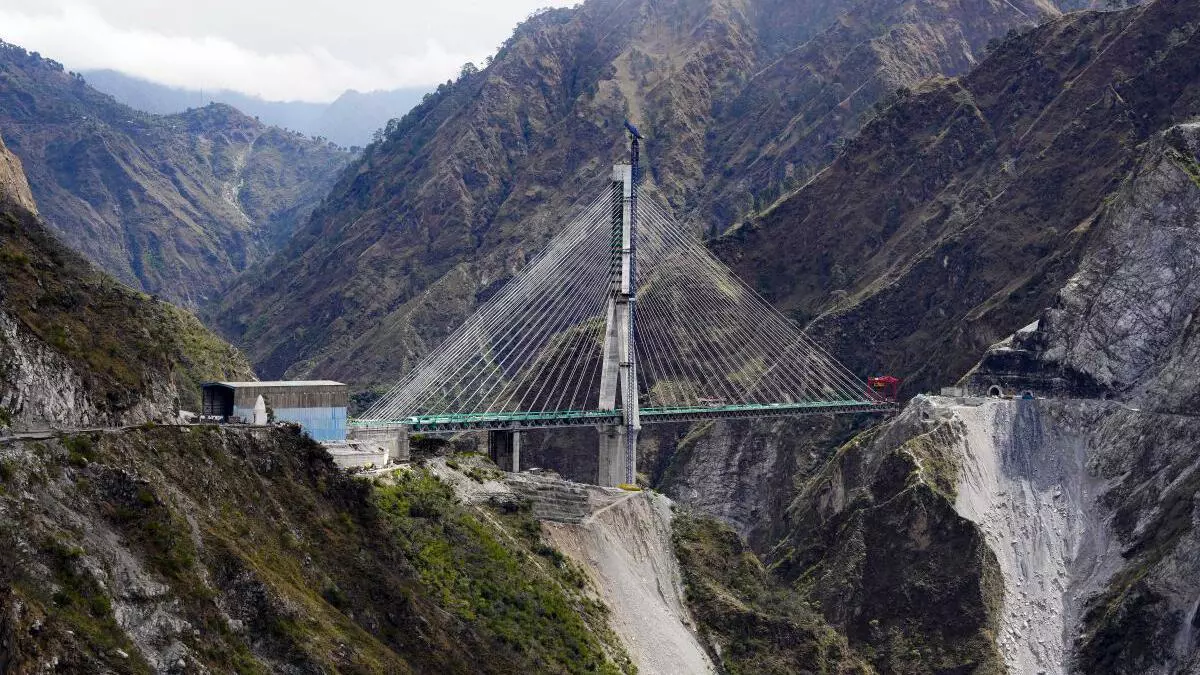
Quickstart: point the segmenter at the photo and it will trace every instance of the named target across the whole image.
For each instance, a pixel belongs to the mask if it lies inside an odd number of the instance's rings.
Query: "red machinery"
[[[867,383],[868,385],[868,397],[887,402],[897,402],[899,395],[900,379],[889,375],[874,377],[868,377]]]

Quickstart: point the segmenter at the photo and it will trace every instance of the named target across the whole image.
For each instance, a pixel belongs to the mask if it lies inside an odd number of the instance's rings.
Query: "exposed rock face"
[[[798,481],[798,494],[788,514],[789,532],[765,556],[780,581],[817,603],[829,624],[846,637],[850,649],[864,657],[877,672],[1004,672],[1004,659],[994,640],[1004,597],[1002,570],[993,551],[988,547],[984,532],[955,511],[957,444],[962,427],[928,421],[912,406],[888,424],[855,437],[818,471]]]
[[[133,110],[90,88],[80,77],[63,71],[62,65],[8,44],[0,44],[0,125],[11,150],[20,157],[45,221],[62,240],[123,282],[189,307],[198,306],[235,273],[272,253],[326,193],[350,155],[323,143],[267,126],[227,106],[215,105],[169,116],[150,115]]]
[[[37,214],[37,208],[25,175],[20,159],[11,153],[0,138],[0,199],[14,202],[33,213]]]
[[[979,392],[999,384],[1004,391],[1099,397],[1123,391],[1103,371],[1120,371],[1123,379],[1150,367],[1146,355],[1157,349],[1153,368],[1171,368],[1174,378],[1153,379],[1155,392],[1172,382],[1175,410],[1183,410],[1193,378],[1184,351],[1192,312],[1196,184],[1189,175],[1195,156],[1191,116],[1200,114],[1200,34],[1195,31],[1192,3],[1167,0],[1119,12],[1071,14],[1028,33],[1008,37],[978,66],[961,79],[937,81],[893,101],[827,170],[760,219],[717,242],[716,249],[744,277],[802,322],[813,317],[809,329],[840,359],[860,374],[892,373],[904,377],[912,391],[952,384],[967,372],[987,347],[1042,316],[1037,330],[1022,331],[990,352],[970,379]],[[727,488],[762,469],[717,470],[746,455],[743,446],[701,442],[695,446],[709,448],[702,463],[682,459],[661,487],[674,497],[743,526],[742,514],[760,507],[761,493]],[[702,482],[729,499],[719,504],[683,487]],[[772,537],[750,532],[758,550],[771,545]],[[782,445],[758,428],[754,443]],[[1151,369],[1141,376],[1148,406]],[[1122,354],[1139,355],[1136,368]],[[779,510],[767,510],[766,521],[775,520]],[[842,440],[826,438],[826,449]]]
[[[542,523],[550,542],[584,569],[612,611],[610,623],[627,647],[639,673],[665,675],[684,673],[700,675],[717,672],[695,632],[694,624],[684,602],[682,582],[671,539],[671,506],[669,500],[652,493],[631,494],[592,515],[580,524]]]
[[[199,324],[197,319],[182,310],[136,293],[96,271],[89,263],[54,240],[31,213],[12,201],[0,201],[0,426],[21,429],[78,428],[99,425],[137,424],[149,420],[174,420],[180,405],[195,410],[201,380],[253,376],[244,357]]]
[[[789,532],[763,553],[764,569],[731,531],[689,517],[676,526],[677,546],[689,584],[688,601],[703,633],[739,647],[724,663],[737,667],[741,659],[753,659],[756,672],[769,672],[800,648],[834,650],[807,654],[805,661],[811,672],[846,672],[846,662],[863,661],[875,672],[922,673],[1195,673],[1200,669],[1200,623],[1196,618],[1200,586],[1200,458],[1194,450],[1200,431],[1196,417],[1141,411],[1113,401],[1074,399],[958,399],[920,396],[895,418],[852,439],[819,469],[797,479],[797,496],[788,513]],[[746,631],[745,625],[774,625],[771,631]],[[821,609],[818,620],[804,614],[810,606]]]
[[[4,389],[0,404],[7,411],[9,426],[20,428],[81,428],[95,425],[100,417],[81,380],[66,359],[29,334],[6,314],[0,311],[0,354],[5,361],[2,369]]]
[[[1047,373],[1069,373],[1084,386],[1121,396],[1144,407],[1171,412],[1192,411],[1200,401],[1199,385],[1193,367],[1199,356],[1192,323],[1200,304],[1200,138],[1200,123],[1189,123],[1172,127],[1147,144],[1139,163],[1109,201],[1093,228],[1094,234],[1077,272],[1068,280],[1051,307],[1044,312],[1035,330],[1017,340],[1016,354],[1002,345],[992,350],[971,378],[977,388],[1006,377],[1038,389]]]
[[[981,527],[1000,566],[1005,582],[1005,594],[997,641],[1010,672],[1067,673],[1082,615],[1083,599],[1096,594],[1107,582],[1120,562],[1120,549],[1098,500],[1104,489],[1103,481],[1088,473],[1088,424],[1098,416],[1090,403],[1065,404],[1020,400],[1013,402],[990,401],[974,407],[926,406],[933,415],[944,415],[947,410],[964,425],[962,438],[954,453],[961,458],[957,484],[956,511]]]
[[[1056,8],[1044,0],[1005,2],[801,2],[704,0],[664,3],[593,0],[577,8],[548,11],[523,24],[486,69],[443,87],[396,124],[343,175],[327,201],[278,257],[240,282],[213,312],[221,331],[245,348],[266,376],[323,372],[364,387],[391,383],[527,261],[562,226],[558,218],[579,198],[600,188],[610,164],[627,156],[620,121],[628,116],[644,131],[648,186],[703,228],[722,230],[747,211],[769,205],[785,186],[799,185],[826,163],[880,96],[934,74],[958,74],[978,60],[987,41]]]
[[[872,420],[803,418],[756,422],[724,420],[685,429],[683,438],[673,439],[670,433],[656,427],[645,428],[639,449],[644,467],[657,460],[665,466],[649,475],[657,488],[681,503],[723,521],[751,542],[757,550],[769,549],[781,534],[777,527],[791,500],[798,477],[808,475],[821,467],[835,448]],[[659,445],[659,458],[647,452]]]
[[[1192,624],[1196,599],[1200,594],[1200,535],[1196,531],[1199,458],[1192,452],[1200,427],[1193,418],[1139,411],[1111,402],[1076,400],[981,400],[957,406],[952,399],[917,398],[901,418],[888,425],[885,436],[919,418],[920,426],[906,446],[930,453],[916,455],[923,479],[952,488],[943,495],[959,515],[978,527],[997,563],[1003,580],[1003,601],[993,608],[996,642],[1010,673],[1191,673],[1200,665],[1200,641]]]
[[[1104,201],[1116,193],[1140,162],[1159,165],[1159,157],[1142,158],[1142,143],[1200,114],[1200,37],[1191,0],[1160,0],[1120,12],[1072,14],[1003,41],[976,67],[959,79],[934,81],[899,96],[853,140],[829,168],[753,223],[728,236],[718,247],[725,259],[776,303],[809,327],[837,356],[859,373],[889,372],[905,378],[913,392],[949,384],[965,374],[983,350],[1037,317],[1074,273],[1099,219],[1114,207]],[[1176,170],[1169,178],[1172,191],[1192,182]]]
[[[0,441],[0,671],[20,675],[54,671],[88,673],[371,672],[394,673],[633,672],[618,640],[607,627],[604,607],[587,596],[588,581],[545,542],[528,516],[461,505],[448,487],[415,467],[370,483],[340,473],[320,446],[292,429],[201,426],[159,426],[26,442]]]

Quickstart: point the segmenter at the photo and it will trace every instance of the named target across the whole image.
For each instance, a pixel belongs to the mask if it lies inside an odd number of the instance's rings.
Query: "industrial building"
[[[240,421],[263,424],[267,422],[268,411],[273,421],[286,421],[300,424],[315,441],[344,441],[347,436],[347,411],[348,397],[346,384],[320,379],[318,381],[212,382],[203,384],[202,415],[209,417],[218,417],[225,421]]]

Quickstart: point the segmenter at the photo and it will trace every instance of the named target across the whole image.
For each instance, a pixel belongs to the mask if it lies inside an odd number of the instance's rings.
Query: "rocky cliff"
[[[1199,650],[1196,627],[1198,539],[1194,528],[1197,458],[1191,449],[1200,430],[1192,417],[1146,412],[1099,400],[976,400],[958,404],[952,399],[919,397],[895,420],[846,444],[822,470],[802,481],[788,516],[793,529],[767,555],[775,583],[787,584],[803,599],[818,603],[825,621],[846,637],[848,648],[881,672],[1142,673],[1196,672]]]
[[[935,81],[892,100],[828,169],[759,219],[717,240],[714,247],[739,273],[798,320],[860,375],[888,372],[907,378],[910,392],[950,385],[969,371],[987,348],[1040,317],[1044,330],[993,350],[971,377],[980,392],[999,382],[1005,392],[1036,391],[1097,397],[1150,386],[1145,376],[1162,368],[1173,371],[1177,402],[1186,395],[1189,363],[1175,358],[1188,342],[1192,299],[1190,243],[1196,220],[1192,117],[1199,115],[1200,72],[1192,55],[1200,46],[1190,2],[1167,1],[1116,12],[1072,14],[1001,42],[983,62],[961,79]],[[789,477],[806,475],[847,437],[818,428],[765,424],[743,427],[719,425],[665,460],[672,467],[655,483],[673,497],[728,519],[758,547],[777,539],[774,504],[790,495]],[[1038,372],[1044,387],[1029,383],[1030,370]],[[733,431],[734,443],[716,442]],[[773,489],[756,489],[766,479]]]
[[[1077,270],[1067,281],[1050,306],[1034,317],[1038,321],[992,348],[968,379],[974,389],[1029,390],[1059,394],[1118,397],[1142,408],[1186,414],[1195,409],[1198,395],[1193,365],[1198,361],[1192,322],[1200,302],[1196,263],[1200,232],[1200,127],[1193,122],[1170,127],[1147,143],[1136,166],[1104,204]]]
[[[728,235],[717,247],[738,272],[798,320],[858,373],[890,372],[908,379],[912,391],[949,384],[964,374],[986,348],[1036,317],[1073,275],[1108,201],[1143,159],[1146,141],[1200,114],[1197,23],[1193,1],[1161,0],[1121,12],[1071,14],[1027,33],[1010,35],[982,62],[961,78],[936,80],[897,95],[829,168],[754,222]]]
[[[560,217],[582,196],[600,188],[609,165],[625,156],[622,119],[632,119],[648,137],[645,148],[650,183],[699,229],[721,230],[821,169],[884,94],[932,75],[961,73],[981,58],[988,41],[1058,10],[1050,2],[801,2],[697,0],[664,3],[593,0],[575,8],[542,12],[518,28],[487,68],[440,87],[408,115],[388,126],[386,137],[343,174],[326,203],[273,261],[246,275],[213,312],[214,321],[269,376],[323,372],[365,387],[392,382],[517,269],[561,226]]]
[[[0,199],[13,202],[36,215],[37,207],[19,158],[12,154],[0,138]]]
[[[542,540],[537,524],[517,507],[499,510],[458,504],[451,489],[423,469],[404,470],[375,481],[355,479],[336,469],[321,446],[290,429],[157,426],[26,442],[0,442],[0,671],[17,674],[46,672],[97,673],[357,672],[362,673],[619,673],[633,670],[582,573]]]
[[[174,420],[180,406],[196,410],[200,381],[254,376],[244,356],[203,327],[195,317],[185,311],[122,286],[57,241],[28,209],[15,201],[0,200],[0,426],[19,429],[68,428],[139,423],[150,420]]]
[[[90,88],[78,75],[64,71],[60,64],[12,45],[0,44],[0,128],[12,152],[20,157],[43,217],[56,235],[120,281],[188,307],[197,307],[237,272],[272,253],[327,192],[350,155],[323,143],[267,126],[228,107],[215,105],[165,117],[135,111]]]
[[[1159,3],[1115,13],[1074,15],[1004,42],[989,59],[960,81],[937,83],[894,104],[827,171],[760,221],[722,241],[722,251],[801,317],[817,306],[813,329],[870,368],[908,368],[919,384],[948,383],[968,369],[971,346],[987,353],[963,382],[974,392],[1050,396],[1028,400],[917,399],[897,418],[844,444],[831,459],[797,463],[784,524],[766,527],[743,516],[765,500],[741,480],[748,448],[770,464],[802,441],[792,430],[771,424],[744,431],[717,428],[689,440],[664,484],[674,495],[732,523],[751,538],[772,573],[766,582],[791,587],[799,601],[819,604],[822,617],[873,670],[895,672],[1197,673],[1195,560],[1196,484],[1193,321],[1197,307],[1193,251],[1200,219],[1195,116],[1198,89],[1191,51],[1196,49],[1192,3]],[[1017,68],[987,94],[979,79],[1006,59]],[[990,169],[972,156],[991,153],[986,138],[1015,149]],[[730,633],[724,614],[694,606],[700,624]],[[890,192],[861,213],[859,199],[887,175]],[[1051,123],[1077,95],[1080,104],[1056,131]],[[1027,80],[1055,84],[1038,104]],[[790,240],[812,252],[774,259]],[[856,250],[868,253],[853,270],[844,264]],[[1037,51],[1005,54],[1026,39]],[[1066,58],[1070,77],[1052,74]],[[1100,40],[1096,47],[1080,47],[1080,37]],[[846,226],[869,220],[874,230]]]

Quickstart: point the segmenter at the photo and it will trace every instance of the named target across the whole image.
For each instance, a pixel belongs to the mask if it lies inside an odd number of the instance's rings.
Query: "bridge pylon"
[[[609,254],[610,260],[609,298],[607,303],[598,410],[617,410],[618,392],[621,400],[622,423],[618,425],[603,425],[599,427],[598,484],[610,486],[635,483],[637,434],[641,426],[636,378],[636,254],[634,165],[620,164],[614,166],[611,179],[612,197],[612,243]]]
[[[653,199],[639,200],[638,133],[627,124],[632,137],[630,164],[617,164],[591,199],[564,215],[560,233],[352,425],[359,430],[405,428],[417,433],[489,432],[494,457],[503,468],[520,469],[520,435],[522,430],[573,427],[599,429],[597,483],[610,486],[636,482],[636,446],[641,425],[709,420],[890,412],[894,405],[869,393],[864,383],[717,259],[694,234]]]

